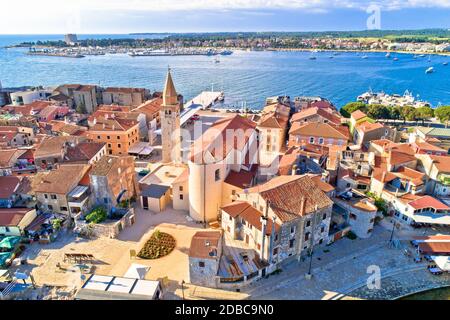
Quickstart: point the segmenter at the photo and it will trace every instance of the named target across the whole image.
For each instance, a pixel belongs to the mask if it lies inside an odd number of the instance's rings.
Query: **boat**
[[[394,61],[398,61],[399,60],[396,56],[393,60]]]
[[[387,53],[386,53],[385,57],[388,58],[392,57],[391,56],[391,53],[389,52]]]
[[[425,72],[427,74],[433,73],[434,72],[434,68],[432,67],[428,68]]]
[[[422,58],[426,56],[424,54],[420,54],[420,55],[418,56]]]
[[[444,62],[443,65],[446,66],[448,65],[448,62]]]
[[[369,56],[366,55],[362,56],[362,59],[368,59],[368,57]]]

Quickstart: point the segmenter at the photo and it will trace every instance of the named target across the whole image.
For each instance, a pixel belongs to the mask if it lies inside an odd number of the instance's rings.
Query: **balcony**
[[[85,186],[76,186],[68,195],[68,203],[70,208],[76,207],[81,209],[86,204],[89,197],[90,193],[89,187]]]

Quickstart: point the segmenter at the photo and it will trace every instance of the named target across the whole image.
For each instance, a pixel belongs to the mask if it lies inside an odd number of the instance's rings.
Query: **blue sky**
[[[372,4],[379,6],[381,14],[381,29],[392,29],[450,28],[450,0],[379,0],[375,1],[365,0],[129,0],[16,0],[8,3],[8,12],[2,14],[0,21],[0,34],[59,34],[71,32],[80,33],[176,32],[255,31],[288,31],[361,30],[367,29],[366,22],[370,14],[365,11]]]

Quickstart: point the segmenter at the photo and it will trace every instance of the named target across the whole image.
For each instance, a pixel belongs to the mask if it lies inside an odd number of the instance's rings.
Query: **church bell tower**
[[[167,74],[165,85],[163,92],[163,101],[160,113],[161,123],[162,151],[162,163],[181,163],[181,149],[180,126],[180,112],[181,106],[173,82],[170,69],[169,67]]]

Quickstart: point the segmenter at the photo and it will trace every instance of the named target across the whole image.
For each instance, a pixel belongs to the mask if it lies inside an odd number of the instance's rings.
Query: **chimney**
[[[265,258],[265,238],[267,223],[267,218],[263,216],[261,216],[260,219],[261,225],[262,223],[261,232],[262,236],[261,237],[261,259],[264,260]]]
[[[304,216],[306,211],[306,200],[304,196],[302,196],[301,200],[300,215],[300,216]]]
[[[94,116],[93,124],[95,125],[97,122],[97,120]]]

